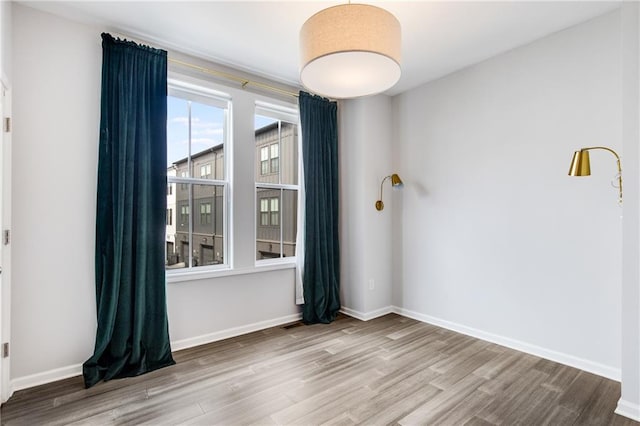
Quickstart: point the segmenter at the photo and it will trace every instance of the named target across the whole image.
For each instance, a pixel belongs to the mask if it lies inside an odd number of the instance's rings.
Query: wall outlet
[[[374,279],[370,279],[369,282],[369,290],[374,290],[375,286],[375,284]]]

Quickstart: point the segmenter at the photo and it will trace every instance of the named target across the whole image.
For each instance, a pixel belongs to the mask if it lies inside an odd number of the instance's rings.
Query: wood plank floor
[[[330,325],[278,327],[174,353],[177,365],[135,378],[109,381],[84,390],[80,376],[18,392],[1,408],[2,425],[110,424],[183,424],[208,425],[277,424],[316,425],[389,424],[412,425],[632,425],[636,423],[613,413],[620,395],[620,384],[592,374],[413,320],[391,314],[368,322],[363,322],[343,316]]]

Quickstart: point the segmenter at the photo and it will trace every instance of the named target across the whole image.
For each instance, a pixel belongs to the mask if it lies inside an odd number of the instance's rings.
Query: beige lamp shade
[[[401,45],[400,23],[392,14],[383,9],[374,6],[361,4],[345,4],[325,9],[315,14],[305,22],[300,33],[301,63],[301,82],[308,89],[315,93],[335,99],[359,97],[383,92],[396,84],[400,77]]]

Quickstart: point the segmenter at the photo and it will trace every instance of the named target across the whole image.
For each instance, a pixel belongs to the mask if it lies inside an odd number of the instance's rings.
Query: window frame
[[[190,143],[187,158],[187,176],[167,176],[167,185],[179,184],[188,191],[188,233],[189,259],[184,268],[166,269],[165,273],[168,281],[174,281],[178,277],[196,276],[205,273],[231,269],[233,258],[230,225],[230,216],[232,209],[232,201],[230,179],[231,174],[230,153],[232,149],[231,126],[231,96],[205,87],[184,82],[180,80],[168,79],[168,97],[175,97],[189,101],[224,109],[223,120],[223,175],[222,179],[216,179],[211,163],[202,164],[201,167],[210,167],[210,178],[201,177],[201,168],[197,171],[192,169],[194,167]],[[222,234],[223,242],[222,248],[223,256],[223,263],[212,265],[194,265],[193,249],[194,245],[195,214],[196,204],[194,197],[194,188],[199,185],[214,187],[213,192],[217,195],[218,187],[223,187],[223,230]],[[214,222],[213,213],[214,209],[211,205],[210,222]],[[189,172],[197,173],[199,176],[189,176]]]
[[[299,216],[301,205],[301,188],[300,184],[302,173],[302,135],[300,125],[298,109],[284,107],[266,102],[257,101],[255,105],[254,117],[259,116],[270,118],[296,126],[297,130],[297,151],[298,155],[297,180],[298,184],[284,184],[280,182],[282,178],[280,164],[281,153],[282,125],[278,124],[278,142],[276,143],[278,152],[278,183],[271,183],[255,182],[254,195],[254,215],[254,253],[258,253],[257,231],[261,218],[256,216],[263,213],[259,211],[259,189],[272,189],[279,190],[278,200],[278,225],[271,225],[271,210],[269,214],[269,226],[280,226],[280,257],[275,258],[255,259],[255,267],[283,264],[295,264],[297,260],[298,242],[299,238],[296,237],[296,255],[285,257],[282,221],[282,201],[285,190],[294,190],[297,194],[297,211]],[[271,144],[263,146],[268,148],[269,158],[269,169],[271,173]],[[271,209],[271,200],[274,196],[262,197],[269,200],[269,210]],[[298,219],[296,235],[300,232],[300,223]],[[254,170],[257,170],[258,165],[254,165]]]

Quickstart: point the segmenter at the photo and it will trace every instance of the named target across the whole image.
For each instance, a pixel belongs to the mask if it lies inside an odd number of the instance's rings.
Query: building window
[[[228,144],[229,98],[204,88],[196,90],[193,86],[183,88],[178,84],[171,83],[169,89],[169,95],[167,99],[167,151],[168,155],[167,176],[169,187],[174,186],[173,195],[167,197],[168,210],[172,208],[172,203],[176,206],[179,217],[174,226],[167,225],[166,242],[175,241],[181,249],[167,260],[167,269],[210,267],[226,264],[227,238],[226,222],[228,183],[226,172],[224,153]],[[173,190],[168,189],[168,195]]]
[[[189,223],[189,207],[188,205],[184,205],[182,206],[181,207],[181,213],[180,226],[183,227],[187,227]]]
[[[277,143],[275,144],[270,145],[270,172],[273,173],[278,173],[279,169],[279,146]]]
[[[260,175],[274,174],[279,172],[279,147],[278,143],[274,143],[267,146],[260,147]]]
[[[202,225],[206,225],[211,224],[211,203],[207,202],[208,203],[202,203],[200,206],[200,221]]]
[[[200,168],[200,178],[205,179],[211,179],[211,165],[209,162],[208,164],[202,165]]]
[[[167,209],[166,216],[166,225],[168,226],[172,226],[173,222],[173,209]],[[170,186],[169,187],[170,189]]]
[[[277,198],[271,198],[270,201],[270,225],[273,226],[278,226],[279,224],[279,199]]]
[[[270,147],[266,146],[260,149],[261,160],[260,164],[261,168],[260,173],[261,175],[265,175],[269,173],[269,148]]]
[[[263,226],[269,226],[269,199],[267,198],[262,198],[260,201],[260,225]]]
[[[256,107],[255,128],[256,159],[255,163],[256,187],[256,261],[268,259],[278,259],[295,256],[297,229],[298,195],[299,135],[297,111],[260,105]]]
[[[279,198],[275,197],[270,198],[264,198],[260,199],[260,226],[279,226]]]

